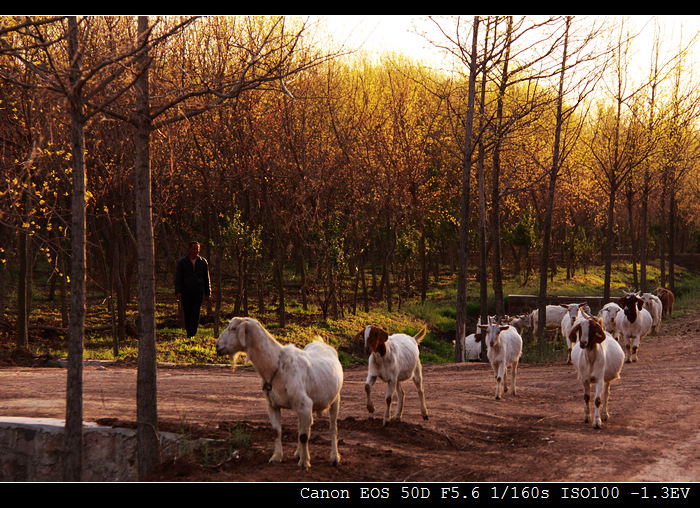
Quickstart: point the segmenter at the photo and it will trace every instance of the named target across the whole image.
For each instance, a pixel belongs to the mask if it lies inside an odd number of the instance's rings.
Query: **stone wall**
[[[0,417],[0,481],[62,481],[63,472],[62,461],[64,442],[64,420],[50,419]],[[105,427],[86,421],[83,427],[83,472],[82,481],[138,481],[137,442],[135,429]],[[163,461],[179,455],[181,436],[170,433],[160,432]]]

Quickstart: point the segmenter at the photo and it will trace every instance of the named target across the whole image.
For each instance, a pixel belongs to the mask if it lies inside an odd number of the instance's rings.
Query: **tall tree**
[[[139,476],[144,477],[161,460],[157,416],[156,351],[155,336],[155,278],[151,188],[150,149],[150,135],[152,127],[152,119],[150,113],[149,62],[149,46],[146,42],[150,31],[147,17],[141,15],[138,19],[138,40],[137,45],[143,48],[136,62],[135,105],[134,117],[135,161],[134,173],[136,186],[135,205],[137,245],[139,337],[137,385],[137,420],[138,466]]]
[[[546,319],[547,280],[549,271],[552,212],[557,179],[561,166],[561,137],[564,119],[563,107],[565,74],[567,67],[569,32],[571,25],[571,17],[567,16],[565,20],[564,43],[561,61],[561,68],[557,98],[556,123],[553,146],[552,161],[549,176],[549,182],[543,230],[543,245],[540,260],[540,284],[538,296],[538,321],[540,325],[537,331],[541,342],[544,334]]]
[[[480,17],[475,15],[472,25],[472,41],[469,59],[469,76],[467,96],[467,105],[464,128],[462,171],[462,191],[460,205],[458,272],[458,286],[456,320],[455,361],[460,362],[465,361],[463,337],[466,337],[467,305],[468,250],[471,173],[473,153],[473,139],[472,141],[476,89],[476,78],[478,70],[478,57],[477,46]]]
[[[560,172],[580,135],[583,124],[577,122],[574,114],[579,106],[584,103],[586,98],[595,88],[598,72],[588,72],[588,76],[573,78],[576,84],[571,87],[566,87],[568,72],[575,76],[577,68],[587,63],[595,63],[599,55],[595,49],[589,49],[599,29],[594,25],[578,33],[573,33],[574,18],[566,15],[563,19],[563,42],[558,87],[555,99],[556,107],[554,136],[552,147],[551,164],[548,171],[548,187],[546,197],[546,209],[543,220],[542,245],[540,261],[540,282],[538,296],[538,323],[545,323],[546,309],[547,284],[550,262],[553,211],[557,182]],[[538,332],[541,345],[544,334],[545,327],[540,325]],[[575,40],[575,46],[569,46]]]
[[[604,301],[609,301],[611,296],[612,259],[615,236],[614,232],[616,221],[615,205],[618,199],[618,193],[633,171],[648,158],[650,145],[646,143],[646,136],[641,137],[638,122],[628,111],[633,99],[642,91],[642,86],[636,86],[628,92],[628,74],[630,43],[634,38],[627,33],[625,24],[621,24],[614,49],[613,82],[610,87],[610,93],[614,101],[614,108],[598,111],[598,121],[592,130],[592,140],[588,144],[593,163],[592,168],[603,185],[607,198],[606,221],[603,255],[605,270],[603,296]]]

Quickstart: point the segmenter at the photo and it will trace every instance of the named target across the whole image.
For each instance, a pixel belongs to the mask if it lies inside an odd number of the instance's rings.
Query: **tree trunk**
[[[27,278],[29,264],[28,259],[27,233],[20,229],[17,234],[18,244],[19,269],[17,295],[17,324],[16,347],[28,347],[28,305],[27,298],[28,276]]]
[[[676,210],[675,174],[673,174],[671,179],[669,203],[669,217],[668,240],[668,264],[669,268],[668,281],[668,288],[671,292],[675,292],[675,234]]]
[[[474,19],[468,95],[467,115],[465,122],[465,132],[463,156],[462,187],[460,210],[458,267],[458,287],[456,317],[455,356],[455,362],[464,362],[464,345],[463,341],[466,336],[467,304],[467,285],[469,217],[469,201],[472,158],[472,140],[475,94],[475,88],[477,68],[477,48],[479,17],[475,15]]]
[[[85,208],[86,184],[84,130],[85,124],[83,108],[83,99],[77,87],[80,71],[80,62],[78,48],[78,24],[75,16],[68,19],[69,31],[69,52],[71,64],[70,77],[71,90],[68,99],[71,117],[72,155],[72,175],[73,181],[71,215],[71,287],[69,325],[67,342],[68,360],[66,395],[66,413],[63,464],[63,481],[80,481],[82,472],[82,401],[86,274],[86,217]]]
[[[647,232],[647,226],[649,187],[648,181],[649,179],[649,172],[647,167],[644,176],[644,183],[642,191],[642,198],[640,215],[641,215],[640,231],[639,244],[640,268],[640,289],[643,293],[647,292],[647,264],[648,260],[647,255],[647,245],[648,241]]]
[[[543,245],[540,262],[540,285],[538,297],[538,329],[534,332],[538,334],[538,341],[541,349],[545,330],[546,316],[547,277],[549,266],[552,214],[556,182],[561,164],[560,157],[561,133],[563,121],[562,105],[563,101],[563,90],[567,56],[568,40],[568,35],[571,18],[567,17],[559,87],[557,109],[555,135],[549,185],[543,231]]]
[[[614,184],[611,188],[610,193],[607,210],[607,220],[604,244],[603,252],[604,262],[604,277],[603,302],[606,303],[610,301],[611,291],[612,252],[613,243],[614,215],[615,196],[616,192]]]
[[[137,386],[137,422],[138,475],[142,478],[162,459],[158,434],[157,413],[155,319],[155,288],[154,245],[152,221],[151,181],[150,160],[150,129],[148,51],[147,46],[141,55],[139,65],[141,72],[135,86],[137,104],[135,134],[135,177],[136,189],[135,198],[138,281],[138,314],[139,332]],[[148,32],[148,18],[141,15],[138,19],[139,38]]]
[[[483,136],[479,136],[478,144],[477,173],[478,214],[479,222],[479,266],[478,270],[479,274],[480,294],[480,323],[488,323],[488,283],[487,260],[487,236],[484,165],[485,152]],[[481,71],[482,76],[481,84],[480,109],[479,113],[480,125],[479,131],[484,133],[486,89],[486,71],[484,62]],[[490,18],[487,18],[484,42],[484,47],[488,46],[490,23]],[[482,344],[482,353],[481,357],[482,361],[486,361],[486,351]]]

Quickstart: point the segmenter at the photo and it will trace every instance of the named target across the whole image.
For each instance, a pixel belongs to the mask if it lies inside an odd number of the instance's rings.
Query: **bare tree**
[[[648,143],[647,135],[641,136],[640,126],[633,114],[628,113],[632,102],[642,90],[643,86],[635,86],[628,92],[628,71],[629,61],[626,57],[633,37],[626,32],[626,27],[624,23],[620,27],[617,41],[614,45],[613,80],[609,89],[615,104],[613,108],[598,111],[596,123],[592,130],[592,139],[587,143],[592,160],[591,167],[607,194],[606,227],[604,237],[603,259],[605,268],[603,297],[604,301],[609,301],[611,294],[612,253],[615,236],[613,232],[616,221],[615,206],[620,188],[627,180],[633,171],[647,160],[650,155],[653,144]]]
[[[556,125],[554,139],[552,159],[552,164],[549,175],[549,184],[546,204],[547,208],[543,228],[543,246],[540,261],[540,288],[538,296],[538,316],[540,343],[545,330],[546,314],[547,274],[548,276],[551,230],[551,221],[556,183],[561,164],[560,150],[561,146],[561,136],[564,119],[563,108],[565,74],[567,67],[569,33],[572,19],[569,15],[565,20],[565,30],[564,45],[561,62],[561,69],[557,99]]]
[[[467,88],[466,92],[467,100],[466,109],[453,104],[448,107],[459,119],[459,123],[455,130],[461,131],[455,134],[463,139],[459,156],[461,163],[460,207],[458,231],[458,251],[457,255],[458,273],[455,344],[455,362],[465,361],[464,340],[466,336],[467,312],[467,297],[470,202],[471,186],[471,174],[474,157],[474,151],[477,144],[474,139],[474,124],[476,93],[476,80],[482,61],[479,54],[478,43],[481,20],[480,16],[475,16],[470,24],[459,16],[447,23],[436,18],[430,18],[444,41],[430,41],[436,47],[444,50],[468,69]],[[444,93],[439,85],[433,92],[440,97],[445,97]],[[463,113],[456,113],[463,109]],[[448,30],[447,25],[452,25]]]
[[[547,283],[550,262],[552,218],[556,186],[559,173],[580,134],[582,125],[574,121],[574,113],[593,89],[597,78],[595,74],[587,79],[583,79],[574,89],[576,93],[575,97],[565,102],[567,94],[566,80],[568,71],[573,71],[577,65],[596,60],[595,50],[589,53],[586,47],[590,46],[598,29],[594,25],[579,38],[572,33],[573,17],[567,15],[564,19],[564,32],[558,88],[556,99],[555,127],[551,163],[548,173],[548,190],[546,198],[546,209],[543,225],[543,242],[540,260],[540,284],[538,296],[538,323],[545,323],[546,309]],[[544,336],[545,326],[540,326],[538,330],[540,345]],[[576,40],[576,47],[569,47],[572,40]]]
[[[688,46],[680,48],[673,61],[672,71],[671,100],[668,117],[664,123],[665,138],[661,170],[662,184],[661,214],[662,236],[660,243],[661,285],[675,291],[675,271],[677,207],[678,184],[691,169],[695,169],[700,153],[696,132],[692,127],[697,121],[700,110],[700,99],[696,93],[697,85],[687,74],[686,60],[689,50],[697,39],[697,34]],[[668,281],[665,270],[668,263]]]

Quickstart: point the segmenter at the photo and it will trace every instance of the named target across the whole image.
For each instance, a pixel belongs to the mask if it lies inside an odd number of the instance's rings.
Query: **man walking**
[[[195,337],[199,323],[200,311],[204,296],[210,298],[211,290],[208,263],[203,257],[199,256],[200,244],[194,241],[190,242],[188,255],[179,260],[176,271],[175,282],[175,291],[178,299],[181,303],[184,315],[185,327],[188,338]]]

